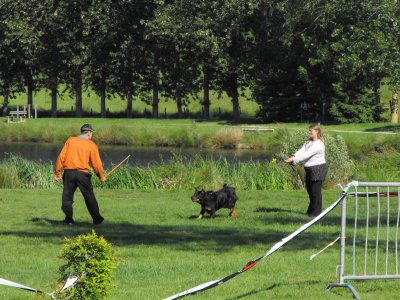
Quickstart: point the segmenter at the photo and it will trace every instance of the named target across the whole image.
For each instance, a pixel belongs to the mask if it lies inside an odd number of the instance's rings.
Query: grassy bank
[[[238,190],[238,219],[229,219],[227,210],[219,210],[214,220],[196,220],[200,207],[190,202],[191,190],[144,191],[96,189],[96,193],[106,222],[103,226],[94,228],[98,234],[105,237],[116,249],[119,263],[114,275],[115,286],[108,299],[128,300],[133,299],[161,299],[208,281],[220,278],[240,269],[250,260],[266,253],[271,246],[309,220],[304,213],[308,203],[305,191],[267,192]],[[0,239],[0,255],[1,277],[47,291],[52,291],[60,285],[54,281],[58,276],[58,267],[65,263],[59,257],[65,237],[73,237],[83,233],[90,233],[93,227],[81,196],[77,193],[75,201],[75,218],[78,224],[73,227],[63,226],[60,221],[63,217],[60,208],[61,189],[41,190],[14,190],[2,189],[0,197],[0,218],[1,222]],[[337,243],[311,261],[309,258],[338,236],[340,208],[337,208],[326,218],[290,242],[280,250],[249,271],[220,286],[186,299],[351,299],[351,293],[345,289],[335,289],[330,292],[324,291],[329,282],[337,282],[336,266],[339,262],[339,244]],[[396,299],[398,294],[398,281],[370,281],[352,282],[363,299]],[[29,292],[0,285],[0,299],[35,299]],[[324,208],[338,198],[338,190],[324,190]]]
[[[28,119],[25,123],[6,124],[6,118],[2,118],[3,122],[0,122],[0,141],[7,142],[29,142],[62,143],[70,136],[78,134],[80,126],[85,123],[91,123],[97,131],[93,138],[98,144],[123,145],[196,147],[205,148],[241,148],[264,149],[270,153],[278,152],[282,143],[282,138],[294,130],[303,130],[307,133],[307,124],[294,123],[276,124],[231,124],[224,122],[198,122],[186,119],[157,120],[147,119],[107,119],[93,118],[71,119]],[[398,134],[400,127],[387,123],[376,123],[372,124],[324,125],[323,130],[331,135],[341,135],[345,140],[351,154],[358,155],[373,151],[377,148],[384,150],[400,150],[400,142]],[[254,132],[242,131],[242,127],[265,127],[273,129],[273,132]]]

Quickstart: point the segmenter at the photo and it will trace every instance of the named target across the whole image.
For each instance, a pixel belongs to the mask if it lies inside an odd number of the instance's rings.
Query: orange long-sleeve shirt
[[[57,160],[55,171],[55,176],[60,176],[61,169],[68,170],[79,170],[88,173],[90,172],[90,165],[92,166],[97,176],[103,181],[105,178],[103,171],[102,163],[100,158],[99,151],[97,145],[91,140],[78,136],[76,137],[71,137],[66,141],[62,150],[61,151]]]

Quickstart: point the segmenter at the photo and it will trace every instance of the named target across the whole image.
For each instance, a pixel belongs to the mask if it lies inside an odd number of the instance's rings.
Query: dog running
[[[222,208],[226,208],[230,209],[229,217],[237,218],[237,212],[235,208],[235,205],[238,198],[234,187],[231,187],[226,184],[224,184],[222,189],[215,191],[204,191],[204,189],[198,190],[196,189],[194,193],[191,197],[192,202],[197,203],[201,205],[201,210],[198,219],[202,219],[206,211],[210,216],[210,218],[214,218],[216,211]]]

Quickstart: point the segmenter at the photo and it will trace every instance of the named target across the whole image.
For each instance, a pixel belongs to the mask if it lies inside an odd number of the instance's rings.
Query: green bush
[[[63,248],[61,258],[67,259],[67,263],[60,268],[60,280],[64,281],[73,274],[80,277],[73,287],[55,295],[57,299],[102,299],[108,294],[112,286],[112,272],[116,265],[116,260],[112,246],[102,237],[97,236],[93,230],[91,234],[83,234],[73,239],[66,238],[66,242]]]
[[[328,166],[328,174],[325,182],[325,186],[330,186],[348,181],[349,177],[353,174],[355,166],[353,160],[350,158],[345,140],[340,135],[334,136],[324,133],[324,140],[326,148],[326,158]],[[292,132],[285,131],[282,135],[283,139],[283,149],[279,156],[286,158],[291,156],[301,147],[308,137],[306,130],[297,130]],[[304,169],[296,165],[293,169],[301,177],[304,183]]]

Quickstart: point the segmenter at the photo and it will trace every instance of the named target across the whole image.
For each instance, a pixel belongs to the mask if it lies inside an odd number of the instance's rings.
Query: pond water
[[[204,157],[211,157],[215,159],[224,158],[230,163],[252,161],[267,162],[270,158],[270,154],[265,151],[259,150],[216,150],[206,149],[184,148],[158,147],[115,146],[104,145],[100,145],[99,148],[104,167],[107,169],[123,160],[126,156],[131,155],[128,164],[140,166],[146,166],[150,164],[160,164],[171,160],[178,156],[187,159],[192,159],[197,155]],[[37,162],[45,162],[47,163],[51,161],[55,163],[63,145],[40,143],[8,143],[0,142],[0,160],[6,159],[9,154],[19,155],[25,159]]]

